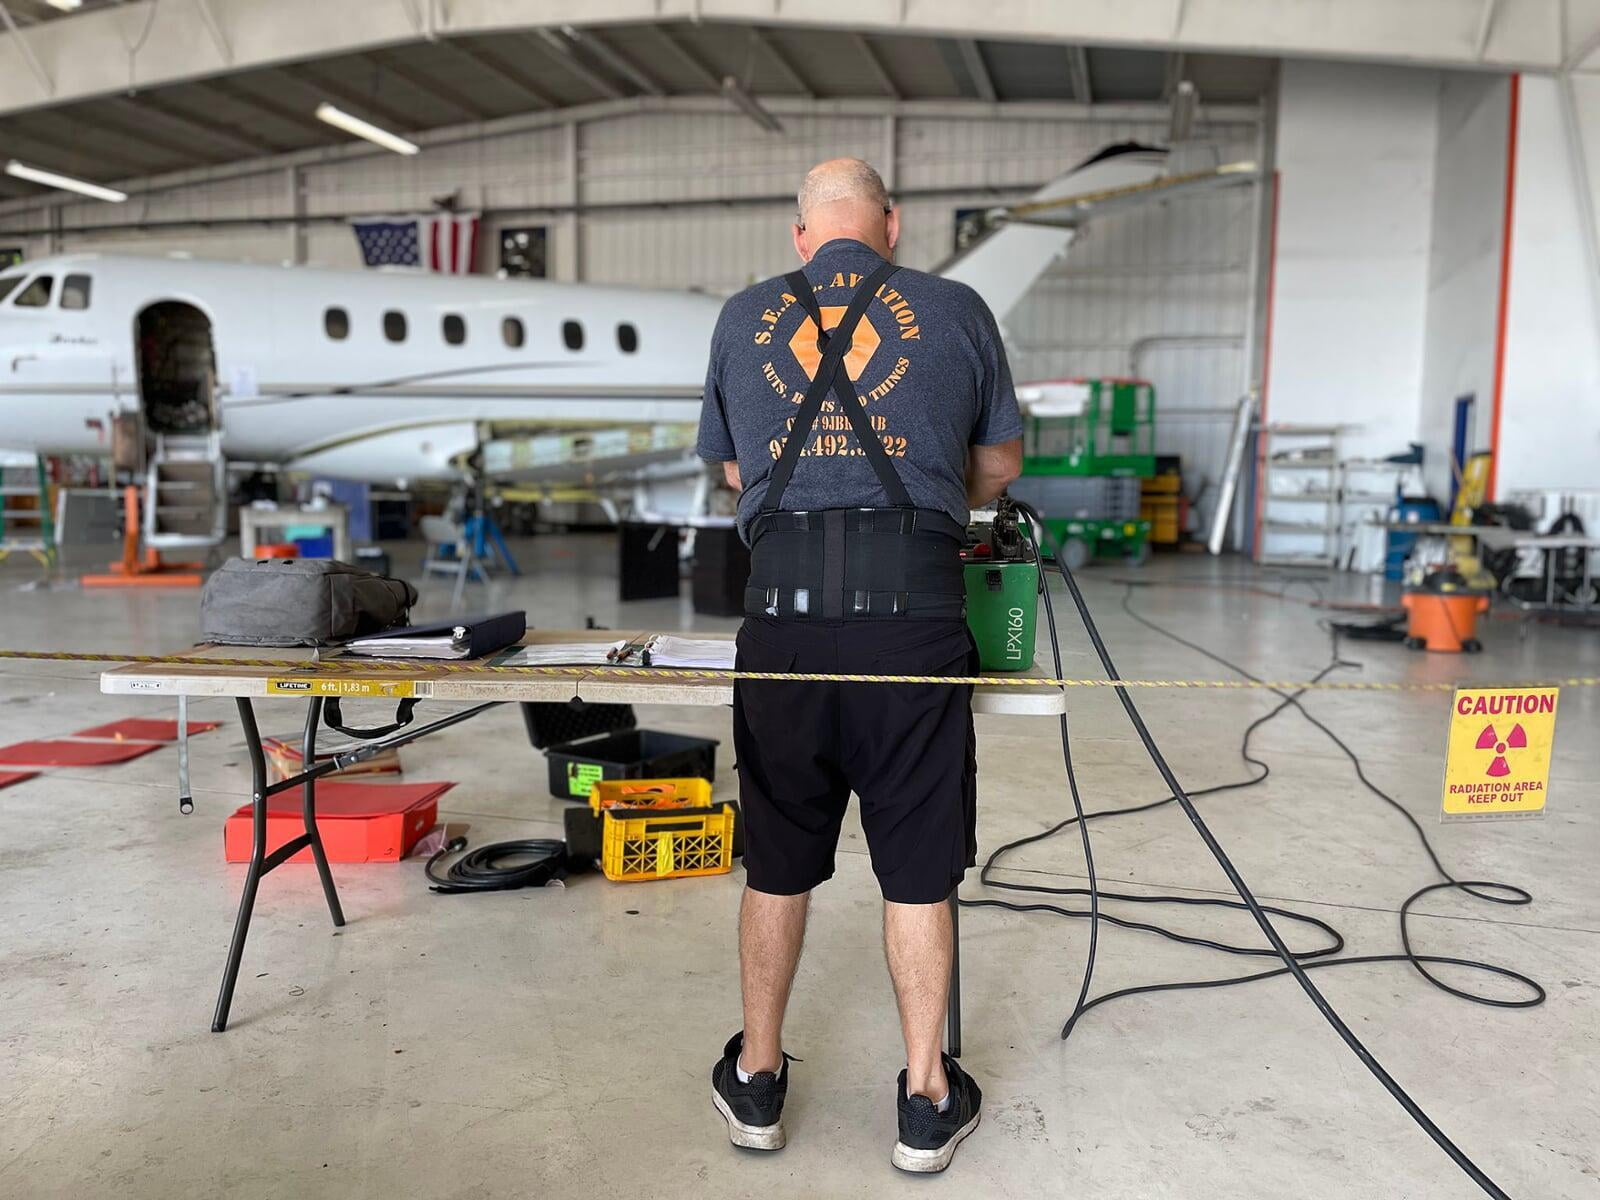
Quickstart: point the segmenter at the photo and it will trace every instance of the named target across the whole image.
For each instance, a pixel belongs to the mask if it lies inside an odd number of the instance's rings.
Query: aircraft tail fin
[[[1002,321],[1056,259],[1071,243],[1077,231],[1070,225],[1046,225],[1007,221],[994,227],[939,266],[932,273],[968,284],[983,297],[998,321]],[[1028,205],[1150,182],[1164,173],[1167,151],[1134,143],[1121,143],[1104,150],[1050,182],[1029,198]]]

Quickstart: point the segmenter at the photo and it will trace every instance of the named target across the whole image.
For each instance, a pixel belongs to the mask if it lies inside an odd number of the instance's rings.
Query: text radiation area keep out
[[[1546,804],[1559,688],[1461,689],[1453,695],[1442,800],[1443,820],[1543,816]]]

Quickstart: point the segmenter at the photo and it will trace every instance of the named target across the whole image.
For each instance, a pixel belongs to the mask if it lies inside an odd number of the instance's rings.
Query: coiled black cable
[[[1376,1059],[1334,1009],[1306,973],[1308,969],[1354,959],[1302,964],[1298,955],[1288,947],[1171,770],[1121,679],[1075,578],[1062,560],[1059,546],[1053,546],[1055,566],[1074,603],[1087,634],[1108,677],[1119,684],[1114,690],[1136,733],[1170,793],[1213,856],[1283,965],[1281,969],[1246,978],[1260,978],[1289,973],[1358,1059],[1435,1143],[1488,1195],[1499,1200],[1510,1200],[1506,1193],[1456,1145]],[[1437,981],[1420,966],[1423,961],[1482,966],[1497,973],[1519,978],[1538,991],[1536,1000],[1498,1003],[1519,1007],[1541,1002],[1544,994],[1537,984],[1504,969],[1434,956],[1415,956],[1406,938],[1406,955],[1375,958],[1366,961],[1408,961],[1428,978]],[[1456,886],[1478,895],[1473,889],[1507,887],[1482,881],[1455,881],[1443,868],[1416,822],[1407,814],[1447,883],[1431,885],[1412,899],[1442,887]],[[1079,1017],[1093,1005],[1084,1002],[1093,965],[1092,951],[1079,1001],[1062,1032],[1065,1037]],[[1069,753],[1066,760],[1078,823],[1088,852],[1088,836]],[[1041,518],[1029,506],[1019,505],[1036,531],[1049,536]],[[1098,889],[1092,873],[1090,881],[1092,926],[1098,924]],[[1526,903],[1522,889],[1511,889],[1511,898],[1494,898],[1500,903]],[[1051,626],[1053,650],[1056,643],[1053,616],[1047,601],[1047,619]],[[1190,985],[1176,984],[1136,990],[1172,990]],[[1357,765],[1358,776],[1371,790],[1377,791]],[[1197,986],[1226,986],[1224,981],[1203,981]],[[1299,700],[1280,692],[1287,702],[1299,706]],[[1355,762],[1357,757],[1341,742],[1337,742]],[[1069,734],[1063,717],[1062,732],[1064,743]],[[1471,1000],[1472,995],[1446,988]],[[1041,577],[1047,598],[1049,584]],[[1406,811],[1385,795],[1393,807]],[[1331,738],[1335,735],[1317,723]],[[1112,995],[1095,1001],[1102,1004]],[[1243,978],[1226,982],[1246,982]]]
[[[466,839],[457,837],[432,855],[424,868],[432,891],[441,894],[460,894],[540,886],[566,875],[566,843],[558,839],[522,839],[484,845],[468,852],[450,866],[442,876],[433,869],[442,857],[466,849]]]

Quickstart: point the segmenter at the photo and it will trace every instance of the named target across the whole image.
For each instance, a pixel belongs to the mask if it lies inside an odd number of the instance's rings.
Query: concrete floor
[[[985,1087],[985,1120],[941,1184],[901,1177],[888,1165],[899,1036],[878,938],[879,904],[857,825],[848,824],[836,880],[819,892],[787,1037],[795,1054],[786,1151],[763,1158],[733,1151],[707,1097],[709,1065],[739,1020],[733,919],[742,876],[629,887],[586,876],[564,889],[457,898],[429,894],[418,863],[334,868],[350,924],[332,931],[311,868],[288,867],[265,881],[228,1034],[209,1033],[209,1018],[243,870],[221,863],[222,818],[246,797],[248,774],[229,702],[196,706],[225,726],[193,743],[196,814],[177,813],[171,748],[116,768],[53,771],[0,793],[0,1196],[499,1197],[569,1194],[726,1197],[951,1195],[1037,1197],[1463,1197],[1478,1194],[1345,1050],[1291,982],[1134,998],[1096,1010],[1064,1045],[1056,1035],[1079,984],[1085,923],[975,909],[965,913],[966,1063]],[[1546,821],[1440,828],[1436,820],[1447,702],[1441,693],[1318,693],[1307,703],[1360,750],[1373,777],[1418,816],[1459,875],[1524,883],[1536,902],[1509,910],[1450,895],[1428,899],[1414,925],[1420,949],[1504,962],[1544,982],[1550,1001],[1525,1012],[1472,1006],[1427,987],[1403,965],[1321,972],[1325,992],[1393,1073],[1510,1195],[1555,1200],[1600,1194],[1600,791],[1600,692],[1564,693]],[[1359,954],[1397,951],[1397,905],[1432,876],[1410,830],[1355,784],[1347,762],[1293,713],[1267,726],[1256,743],[1274,770],[1268,785],[1201,803],[1257,893],[1333,921]],[[511,708],[404,750],[408,778],[458,780],[441,811],[478,841],[559,833],[561,810]],[[0,567],[0,644],[138,652],[178,650],[195,636],[195,594],[21,590],[33,571],[15,561]],[[1140,609],[1270,678],[1306,678],[1327,660],[1316,612],[1296,600],[1199,587],[1139,592]],[[495,591],[540,624],[697,625],[687,603],[617,605],[613,542],[598,536],[520,544],[530,579]],[[1054,721],[980,718],[980,837],[985,850],[1058,820],[1066,809]],[[1489,681],[1600,673],[1600,635],[1491,621],[1481,657],[1430,657],[1376,644],[1346,647],[1370,679]],[[1093,826],[1101,879],[1126,891],[1226,895],[1226,884],[1181,814],[1171,808]],[[1192,789],[1246,774],[1234,751],[1243,726],[1273,703],[1262,692],[1139,692],[1137,699],[1180,776]],[[126,715],[171,715],[170,705],[99,696],[93,669],[0,662],[0,743],[52,735]],[[1076,754],[1090,807],[1113,807],[1162,794],[1110,691],[1072,695]],[[1258,964],[1111,927],[1102,934],[1096,988],[1233,974]],[[1085,586],[1127,676],[1218,678],[1216,666],[1139,628],[1119,610],[1118,568],[1097,568]],[[1007,877],[1073,886],[1083,879],[1075,834],[1019,851]],[[641,724],[723,738],[717,789],[735,794],[727,712],[643,709]],[[1245,565],[1185,557],[1153,562],[1145,578],[1215,583],[1261,580]],[[1159,917],[1190,931],[1255,939],[1246,918],[1194,909]],[[1097,674],[1073,621],[1067,674]],[[295,728],[299,710],[263,704],[267,731]],[[1323,585],[1364,599],[1366,580]],[[433,584],[427,603],[437,613],[449,590]]]

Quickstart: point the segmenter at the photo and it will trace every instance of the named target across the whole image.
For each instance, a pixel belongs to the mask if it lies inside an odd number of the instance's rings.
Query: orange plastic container
[[[607,808],[663,809],[680,808],[702,808],[711,806],[712,788],[710,781],[700,778],[673,778],[648,780],[601,780],[592,785],[589,798],[590,809],[598,816]]]
[[[298,546],[292,543],[258,543],[255,548],[255,555],[256,559],[296,558],[299,554]]]
[[[1401,601],[1408,614],[1406,643],[1410,648],[1434,651],[1475,653],[1483,648],[1475,636],[1476,618],[1489,609],[1489,597],[1478,593],[1442,593],[1414,591],[1403,593]]]

